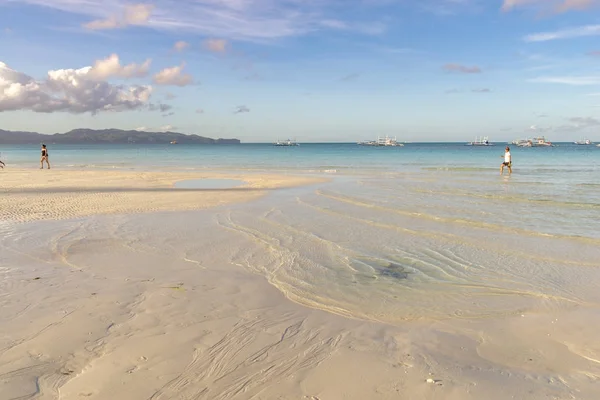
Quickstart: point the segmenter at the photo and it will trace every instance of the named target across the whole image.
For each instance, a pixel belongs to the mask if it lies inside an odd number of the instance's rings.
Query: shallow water
[[[599,296],[594,285],[600,274],[600,148],[568,145],[545,149],[513,149],[514,175],[498,175],[503,147],[474,148],[456,144],[409,144],[400,148],[372,148],[346,144],[316,144],[290,148],[279,148],[267,145],[216,146],[144,146],[56,146],[52,154],[56,165],[65,168],[83,161],[106,167],[142,169],[157,161],[163,169],[183,169],[250,170],[276,172],[288,171],[330,177],[332,182],[309,187],[275,191],[260,201],[217,210],[208,220],[196,224],[208,225],[201,231],[189,231],[188,223],[207,214],[191,213],[178,224],[179,219],[162,221],[163,217],[125,217],[124,221],[141,219],[147,232],[127,231],[138,243],[179,253],[183,247],[194,253],[194,247],[208,240],[207,232],[219,232],[224,238],[213,248],[203,250],[216,259],[230,253],[229,262],[261,275],[295,302],[347,316],[393,323],[411,319],[479,318],[517,314],[525,310],[563,309],[579,303],[597,303]],[[241,183],[227,180],[203,180],[174,184],[221,188]],[[23,166],[28,147],[16,146],[4,150],[17,165]],[[168,227],[172,237],[163,236]],[[126,240],[120,235],[110,240]]]
[[[349,317],[395,324],[409,320],[481,319],[532,312],[567,310],[580,304],[599,305],[600,298],[596,283],[600,281],[600,219],[593,217],[598,210],[585,199],[568,198],[565,194],[543,201],[541,193],[549,193],[545,185],[533,188],[516,175],[510,178],[472,176],[470,180],[461,175],[421,171],[392,173],[376,176],[344,176],[314,186],[274,191],[261,200],[211,211],[94,218],[73,222],[45,223],[46,230],[37,225],[34,231],[27,225],[9,225],[4,228],[3,247],[19,246],[22,253],[34,244],[68,261],[74,248],[84,255],[87,246],[101,242],[103,246],[126,244],[142,254],[156,252],[179,259],[201,260],[202,264],[226,262],[261,275],[290,299],[300,304]],[[66,251],[56,253],[57,247]]]
[[[232,179],[192,179],[190,180],[186,180],[178,181],[174,183],[173,187],[177,189],[225,189],[234,188],[242,185],[246,182]]]

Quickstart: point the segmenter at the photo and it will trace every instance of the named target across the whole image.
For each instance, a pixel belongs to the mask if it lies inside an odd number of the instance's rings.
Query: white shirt
[[[506,152],[505,153],[505,161],[506,163],[510,163],[511,161],[511,156],[510,151]]]

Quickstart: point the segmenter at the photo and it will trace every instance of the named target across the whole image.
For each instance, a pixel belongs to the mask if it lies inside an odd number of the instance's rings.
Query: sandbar
[[[197,210],[211,207],[248,201],[258,198],[270,190],[286,188],[324,181],[319,178],[269,174],[231,174],[219,172],[149,172],[82,170],[3,170],[0,181],[0,192],[2,196],[2,206],[0,210],[0,220],[22,222],[36,220],[54,220],[74,218],[100,214],[123,214],[147,212]],[[245,182],[244,185],[231,188],[218,187],[197,189],[181,188],[175,187],[177,182],[202,179],[236,180]]]

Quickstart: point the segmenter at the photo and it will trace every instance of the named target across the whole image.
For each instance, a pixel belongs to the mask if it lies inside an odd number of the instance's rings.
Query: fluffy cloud
[[[177,52],[181,52],[189,47],[189,43],[188,43],[184,41],[179,41],[175,43],[173,47],[173,50]]]
[[[479,67],[475,66],[469,67],[470,66],[459,65],[461,64],[447,63],[449,64],[445,64],[442,68],[447,71],[450,72],[455,72],[469,74],[481,73],[482,71]]]
[[[487,88],[482,88],[478,89],[473,89],[472,92],[477,93],[490,93],[491,91],[491,89]]]
[[[131,25],[143,25],[148,22],[155,6],[148,4],[126,4],[120,13],[115,13],[108,16],[108,18],[95,20],[84,24],[84,27],[91,30],[102,30],[124,28]]]
[[[203,46],[210,51],[217,53],[224,53],[228,50],[229,44],[228,40],[222,39],[208,39],[203,42]]]
[[[133,68],[125,67],[115,68],[113,63],[111,68],[104,68],[96,69],[90,66],[78,69],[70,69],[50,70],[44,80],[37,80],[26,74],[12,69],[6,64],[0,61],[0,112],[6,111],[27,110],[46,113],[56,112],[85,113],[89,112],[93,114],[104,111],[116,112],[143,108],[148,105],[152,90],[150,86],[133,85],[129,86],[112,84],[98,78],[114,74],[120,76],[134,74],[140,67]],[[100,66],[104,65],[105,60],[100,60]]]
[[[561,13],[569,11],[578,11],[585,10],[600,4],[600,0],[504,0],[502,9],[506,12],[518,7],[531,6],[558,13]]]
[[[160,85],[187,86],[193,83],[193,79],[191,75],[182,72],[185,65],[181,64],[183,65],[166,68],[154,75],[153,80],[155,84]]]
[[[140,65],[133,63],[123,66],[120,63],[119,56],[116,54],[111,54],[110,56],[104,59],[96,61],[89,72],[89,76],[94,79],[103,80],[114,77],[123,78],[143,77],[147,75],[152,60],[148,59]]]

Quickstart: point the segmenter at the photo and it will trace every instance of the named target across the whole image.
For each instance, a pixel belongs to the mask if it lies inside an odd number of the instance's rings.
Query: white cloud
[[[548,83],[563,84],[577,86],[596,85],[600,85],[600,76],[556,76],[552,77],[540,77],[529,80],[531,82],[544,83]]]
[[[148,22],[155,6],[148,4],[125,4],[120,12],[115,12],[107,16],[106,18],[94,20],[85,24],[84,27],[91,30],[102,30],[124,28],[131,25],[143,25]],[[71,3],[81,3],[76,0]],[[94,2],[85,2],[89,4]]]
[[[262,41],[305,34],[323,30],[338,30],[343,24],[349,30],[360,33],[373,34],[382,32],[386,25],[381,21],[348,20],[335,22],[339,16],[351,6],[364,7],[365,0],[332,1],[320,0],[308,0],[304,2],[297,0],[163,0],[153,1],[153,5],[143,4],[131,5],[128,0],[18,0],[20,4],[27,4],[47,7],[83,16],[94,20],[84,25],[90,29],[112,29],[121,28],[131,25],[142,25],[156,29],[174,32],[191,32],[210,37],[218,37],[234,40]],[[374,4],[370,7],[386,7],[386,4]],[[15,0],[0,0],[0,4],[10,2]]]
[[[134,130],[142,132],[166,132],[170,131],[173,132],[178,128],[174,126],[170,125],[163,125],[165,126],[157,127],[149,127],[143,126],[135,128]]]
[[[187,86],[193,83],[193,79],[191,75],[182,72],[185,64],[181,64],[183,65],[166,68],[154,75],[153,80],[155,84],[160,85]]]
[[[114,85],[106,81],[100,80],[93,73],[94,69],[90,66],[78,69],[70,69],[50,70],[44,80],[37,80],[26,74],[12,69],[6,64],[0,61],[0,112],[22,110],[28,110],[45,113],[57,112],[84,113],[89,112],[93,114],[104,111],[116,112],[143,108],[147,106],[153,89],[149,86],[131,85],[133,86]]]
[[[539,133],[547,132],[553,130],[553,128],[551,127],[539,127],[535,125],[533,125],[528,128],[527,127],[527,131]]]
[[[600,4],[600,0],[504,0],[502,9],[505,11],[509,11],[515,8],[529,6],[539,9],[556,13],[563,13],[569,11],[582,11],[591,8]]]
[[[118,54],[111,54],[110,56],[104,59],[96,61],[90,71],[89,76],[99,80],[105,80],[112,77],[127,78],[143,77],[147,75],[152,60],[148,59],[140,65],[133,63],[121,66]]]
[[[523,38],[527,42],[538,42],[554,40],[561,39],[565,39],[600,35],[600,25],[589,25],[585,26],[577,27],[551,32],[545,32],[528,35]]]
[[[229,42],[227,40],[223,39],[217,39],[211,38],[213,39],[208,39],[203,42],[203,46],[210,51],[217,53],[223,53],[227,51],[229,46]]]
[[[189,47],[189,43],[188,43],[184,41],[179,41],[174,44],[173,49],[174,51],[181,52],[187,48]]]

